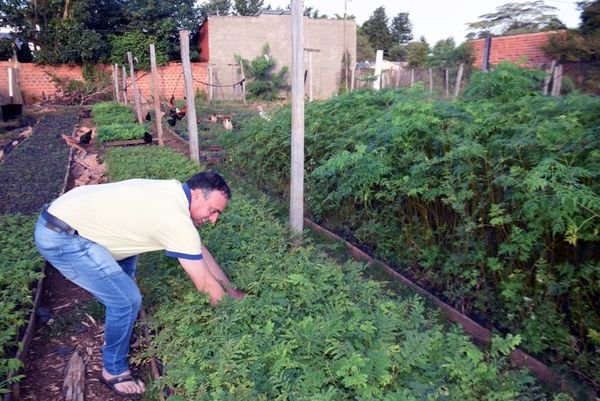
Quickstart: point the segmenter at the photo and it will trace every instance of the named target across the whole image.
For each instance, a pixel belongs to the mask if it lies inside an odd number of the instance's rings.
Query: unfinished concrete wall
[[[269,44],[272,56],[277,62],[277,71],[283,66],[291,67],[292,46],[291,23],[291,15],[261,15],[252,17],[242,16],[215,16],[208,19],[210,32],[208,36],[210,57],[215,84],[228,85],[238,81],[241,76],[237,67],[233,66],[236,54],[250,61],[259,55],[265,43]],[[354,67],[356,56],[356,23],[351,20],[312,19],[304,17],[304,38],[306,80],[305,91],[309,95],[311,77],[307,74],[310,66],[313,73],[312,80],[313,98],[318,99],[325,99],[336,93],[340,85],[344,47],[349,51],[351,63],[350,72]],[[215,97],[237,95],[231,88],[214,88]],[[309,52],[312,59],[309,67]]]

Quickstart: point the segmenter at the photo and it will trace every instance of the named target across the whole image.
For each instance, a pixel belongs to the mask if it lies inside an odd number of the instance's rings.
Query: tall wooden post
[[[411,68],[410,73],[410,87],[413,87],[415,82],[415,69],[413,68]]]
[[[545,78],[544,81],[543,95],[549,95],[550,83],[552,80],[553,75],[556,64],[556,60],[552,60],[550,68],[547,73]]]
[[[199,164],[198,134],[197,127],[197,121],[195,105],[195,98],[193,90],[193,80],[189,55],[189,31],[185,30],[180,30],[180,48],[183,71],[187,110],[188,133],[190,148],[190,158]]]
[[[156,61],[155,48],[155,44],[150,44],[149,47],[150,52],[151,70],[152,78],[151,76],[152,89],[154,102],[154,111],[155,115],[156,127],[158,138],[158,142],[159,146],[163,146],[164,144],[162,125],[162,116],[163,114],[160,109],[160,103],[158,87],[158,75]]]
[[[303,0],[292,0],[292,104],[291,164],[290,212],[290,224],[292,233],[301,234],[303,229],[304,206],[303,201],[304,169],[304,85],[303,74],[304,70],[303,55],[304,43],[303,20]]]
[[[118,71],[118,66],[115,62],[112,67],[112,75],[114,84],[115,94],[115,101],[120,102],[119,86]]]
[[[449,82],[449,71],[447,67],[444,71],[445,71],[445,91],[446,97],[449,97],[450,95]]]
[[[211,104],[213,100],[213,94],[214,96],[213,90],[213,86],[212,65],[210,64],[208,64],[208,100],[209,104]]]
[[[455,88],[454,97],[458,97],[460,93],[460,90],[463,73],[464,68],[464,64],[462,62],[459,66],[456,79]]]
[[[433,91],[433,73],[432,68],[429,68],[429,93],[431,94]]]
[[[243,65],[242,61],[240,60],[241,77],[242,79],[241,87],[244,105],[247,105],[246,101],[245,82],[245,77]]]
[[[127,77],[126,68],[123,64],[122,67],[122,85],[123,97],[123,101],[124,105],[127,105],[128,103],[127,90]]]
[[[141,100],[139,92],[137,88],[135,73],[133,63],[132,53],[127,51],[128,63],[129,63],[131,80],[136,112],[139,124],[143,124],[144,120],[142,113],[141,106]]]
[[[553,81],[552,92],[552,96],[560,96],[562,81],[563,70],[563,66],[559,64],[554,68]]]

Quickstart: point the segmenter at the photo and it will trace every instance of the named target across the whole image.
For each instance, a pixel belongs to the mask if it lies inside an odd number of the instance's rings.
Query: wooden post
[[[562,82],[563,66],[561,65],[557,65],[554,70],[553,82],[552,91],[552,96],[560,96]]]
[[[461,63],[459,66],[456,79],[455,88],[454,97],[458,97],[460,93],[460,90],[463,73],[464,67],[464,63]]]
[[[556,65],[556,60],[552,60],[550,68],[548,71],[544,80],[543,95],[549,95],[550,83],[552,79]]]
[[[115,94],[115,101],[120,102],[119,88],[118,75],[118,68],[117,64],[113,64],[112,69],[112,75],[114,84]]]
[[[411,68],[410,81],[410,86],[413,87],[415,82],[415,69],[413,68]]]
[[[353,91],[355,87],[355,78],[356,70],[356,66],[355,64],[353,69],[352,67],[351,86],[350,90]]]
[[[159,146],[163,146],[164,144],[162,125],[162,118],[163,114],[160,108],[160,103],[158,87],[158,75],[156,61],[155,48],[155,44],[150,44],[149,47],[150,52],[151,70],[152,77],[151,81],[152,85],[152,90],[154,102],[154,111],[155,115],[156,127],[158,138],[158,142]]]
[[[135,105],[136,112],[138,119],[138,124],[143,124],[144,120],[142,113],[141,106],[141,101],[139,92],[137,88],[135,73],[133,63],[132,52],[127,52],[128,61],[130,69],[130,74]]]
[[[242,61],[240,59],[240,65],[242,81],[241,86],[242,93],[244,105],[247,105],[246,101],[245,82],[245,77],[243,65]]]
[[[123,100],[123,104],[126,105],[128,104],[127,91],[127,77],[126,68],[123,64],[122,66],[122,80]]]
[[[187,110],[188,133],[190,148],[190,158],[199,164],[198,132],[197,129],[197,121],[195,105],[195,98],[193,90],[193,80],[189,55],[189,31],[185,30],[180,30],[180,48],[183,71]]]
[[[431,94],[433,91],[433,73],[432,68],[429,68],[429,93]]]
[[[10,81],[12,88],[11,103],[19,104],[24,103],[20,88],[20,76],[19,71],[20,73],[19,62],[15,53],[12,58],[13,66],[11,70],[10,69],[12,75]]]
[[[448,97],[450,96],[449,83],[449,71],[446,67],[445,72],[445,89],[446,97]]]
[[[308,51],[308,61],[309,67],[308,65],[309,83],[309,102],[313,102],[313,79],[312,58],[312,51]]]
[[[210,64],[208,64],[208,100],[209,104],[211,104],[213,100],[213,94],[214,96],[213,89],[213,84],[212,79],[213,81],[212,72],[212,65]]]
[[[303,200],[304,166],[304,74],[303,51],[304,47],[303,12],[303,0],[292,0],[292,28],[292,112],[291,155],[291,176],[290,199],[290,224],[292,233],[299,235],[303,232],[303,220],[304,204]]]

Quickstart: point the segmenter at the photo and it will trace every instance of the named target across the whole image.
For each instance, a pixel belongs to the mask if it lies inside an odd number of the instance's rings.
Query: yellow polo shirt
[[[189,187],[176,180],[133,179],[113,183],[83,186],[71,190],[52,202],[48,210],[49,213],[62,220],[78,231],[79,235],[103,246],[118,260],[150,251],[165,250],[168,256],[197,260],[202,259],[200,238],[191,218],[189,209],[191,198]]]

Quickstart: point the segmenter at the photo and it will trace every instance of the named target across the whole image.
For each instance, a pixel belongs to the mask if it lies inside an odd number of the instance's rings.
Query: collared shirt
[[[168,256],[197,260],[202,259],[200,236],[190,216],[191,193],[188,186],[176,180],[133,179],[112,183],[78,187],[66,193],[54,201],[48,209],[49,213],[64,221],[77,230],[80,235],[105,247],[117,260],[155,250],[165,250]]]

